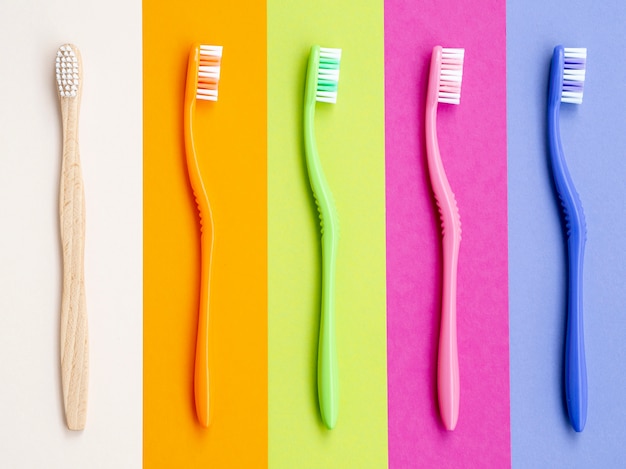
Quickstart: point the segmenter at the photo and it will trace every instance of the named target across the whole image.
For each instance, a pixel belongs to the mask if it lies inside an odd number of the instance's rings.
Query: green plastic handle
[[[335,272],[339,233],[339,222],[337,212],[331,192],[323,172],[315,140],[314,122],[320,46],[312,46],[307,71],[304,104],[304,139],[307,169],[311,186],[320,217],[322,253],[322,283],[317,375],[319,404],[322,420],[328,429],[333,429],[337,423],[339,398],[338,381],[338,365],[335,330]]]

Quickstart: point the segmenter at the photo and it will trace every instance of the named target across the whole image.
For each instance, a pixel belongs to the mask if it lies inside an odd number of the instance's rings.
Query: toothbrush
[[[568,263],[569,267],[568,282],[567,318],[565,346],[565,391],[568,412],[571,424],[576,432],[581,432],[585,426],[587,414],[587,382],[583,330],[583,301],[582,296],[584,247],[586,239],[586,225],[583,209],[566,164],[561,143],[559,127],[560,103],[582,104],[583,86],[585,78],[586,56],[586,48],[565,48],[559,45],[554,50],[551,64],[548,101],[548,123],[550,154],[553,177],[565,220],[565,232],[567,239]]]
[[[203,427],[208,427],[210,419],[209,372],[209,306],[210,284],[212,276],[212,254],[215,235],[211,207],[199,167],[198,158],[194,142],[194,121],[197,101],[217,101],[222,52],[222,46],[196,45],[192,47],[189,56],[184,105],[184,130],[187,167],[192,188],[199,212],[201,231],[201,266],[200,293],[195,361],[194,384],[195,406],[198,420]]]
[[[339,398],[338,393],[338,364],[335,331],[335,272],[339,235],[339,224],[337,212],[331,192],[323,172],[315,141],[314,122],[316,101],[336,104],[341,54],[341,49],[322,48],[316,45],[311,48],[307,70],[304,101],[304,138],[307,168],[312,191],[319,211],[321,230],[322,258],[322,283],[317,376],[319,405],[322,421],[328,429],[333,429],[337,423]]]
[[[88,360],[88,329],[85,294],[84,274],[85,203],[78,142],[78,122],[83,78],[81,56],[75,45],[65,44],[58,49],[56,59],[56,77],[61,111],[63,134],[63,152],[60,185],[60,233],[63,255],[63,282],[62,286],[60,342],[61,374],[66,422],[69,430],[83,430],[86,422],[89,365]]]
[[[458,420],[460,392],[456,315],[457,268],[461,235],[461,222],[454,194],[451,189],[444,170],[438,146],[436,124],[438,103],[460,104],[460,99],[464,53],[464,49],[454,49],[435,46],[432,53],[425,112],[425,131],[428,167],[432,187],[441,218],[443,254],[443,276],[438,363],[438,398],[440,414],[446,430],[454,430]]]

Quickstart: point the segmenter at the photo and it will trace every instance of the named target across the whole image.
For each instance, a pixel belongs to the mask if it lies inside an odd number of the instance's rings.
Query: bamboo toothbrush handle
[[[60,229],[63,257],[63,278],[61,312],[61,369],[64,403],[67,425],[70,430],[81,430],[85,428],[88,390],[88,332],[84,278],[85,201],[79,154],[78,135],[78,117],[79,97],[69,99],[65,98],[61,100],[63,127],[63,154],[60,187]]]

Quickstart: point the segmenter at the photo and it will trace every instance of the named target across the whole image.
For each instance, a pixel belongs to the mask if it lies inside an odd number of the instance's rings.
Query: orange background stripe
[[[267,132],[266,2],[247,2],[244,9],[240,3],[187,0],[172,2],[143,0],[144,141],[144,468],[246,467],[267,468],[267,375]],[[214,250],[215,280],[211,294],[210,315],[212,415],[210,429],[203,429],[196,421],[193,396],[193,380],[197,311],[199,299],[199,223],[185,164],[183,136],[183,96],[189,47],[196,42],[224,46],[218,102],[198,105],[195,136],[216,225],[224,244],[217,238]]]

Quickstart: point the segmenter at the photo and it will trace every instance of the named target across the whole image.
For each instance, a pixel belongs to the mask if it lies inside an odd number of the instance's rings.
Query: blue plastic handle
[[[567,320],[565,346],[565,392],[569,417],[574,430],[581,432],[584,428],[587,416],[587,379],[583,331],[583,299],[582,295],[584,246],[586,239],[586,225],[583,209],[566,165],[561,143],[559,127],[559,115],[564,64],[564,46],[557,46],[554,50],[551,66],[548,101],[548,125],[551,166],[554,180],[564,217],[567,241],[568,263],[568,279]]]

